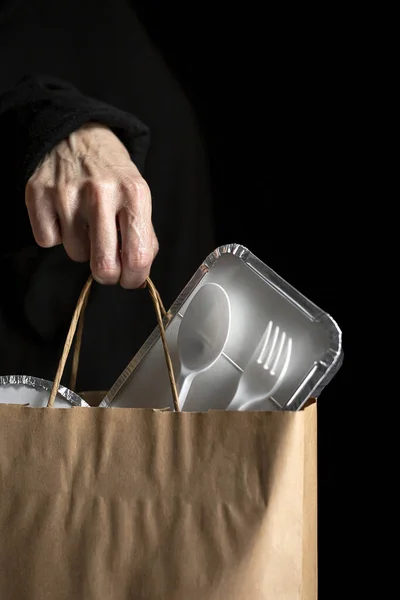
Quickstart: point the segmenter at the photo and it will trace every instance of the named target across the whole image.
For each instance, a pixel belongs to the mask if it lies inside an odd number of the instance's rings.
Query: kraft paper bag
[[[299,412],[253,412],[211,411],[206,413],[106,408],[75,408],[65,411],[52,408],[52,397],[57,391],[65,358],[63,354],[47,408],[35,409],[16,405],[0,407],[0,600],[317,600],[317,413],[316,402]],[[64,354],[68,353],[76,322],[75,314]],[[156,306],[158,320],[161,325],[160,306]],[[176,405],[176,388],[170,382]]]

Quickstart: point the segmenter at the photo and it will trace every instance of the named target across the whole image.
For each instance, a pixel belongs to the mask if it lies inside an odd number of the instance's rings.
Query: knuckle
[[[40,184],[33,180],[29,180],[26,185],[25,190],[25,202],[27,206],[31,206],[35,201],[39,194],[40,188]]]
[[[150,194],[150,189],[145,179],[139,175],[135,175],[127,177],[123,180],[122,186],[128,194],[140,199],[141,198],[147,198]]]
[[[55,187],[48,183],[36,179],[27,182],[25,189],[25,203],[28,209],[33,209],[42,210],[44,206],[48,206],[53,204],[54,194]]]
[[[36,235],[35,238],[36,243],[42,248],[50,248],[56,245],[50,238],[46,238],[45,236],[40,236]]]
[[[92,273],[95,279],[101,283],[113,283],[118,281],[120,273],[120,268],[118,264],[116,264],[115,260],[104,256],[99,256],[91,259],[91,267]]]
[[[51,248],[60,244],[61,242],[61,237],[57,228],[54,228],[50,230],[43,230],[35,233],[34,236],[36,242],[40,247],[45,248]]]
[[[130,271],[141,271],[147,269],[151,265],[153,258],[153,251],[147,248],[141,248],[130,251],[123,251],[122,256],[122,260],[125,267]]]
[[[101,271],[107,273],[111,273],[117,270],[117,266],[114,260],[103,256],[99,256],[92,259],[92,265],[96,272],[100,272]]]

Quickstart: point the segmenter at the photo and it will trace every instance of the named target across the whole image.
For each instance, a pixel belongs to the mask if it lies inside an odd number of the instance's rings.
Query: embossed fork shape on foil
[[[262,401],[271,397],[281,385],[286,373],[290,362],[292,351],[292,340],[279,326],[275,326],[270,320],[265,331],[241,376],[234,396],[226,410],[250,410],[262,408]]]

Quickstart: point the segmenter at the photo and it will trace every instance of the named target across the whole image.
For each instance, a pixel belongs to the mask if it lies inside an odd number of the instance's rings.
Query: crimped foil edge
[[[9,375],[7,376],[0,376],[0,386],[21,385],[51,393],[53,382],[39,378],[26,375]],[[90,407],[90,405],[83,400],[79,395],[64,386],[59,386],[58,394],[74,406],[79,407]]]

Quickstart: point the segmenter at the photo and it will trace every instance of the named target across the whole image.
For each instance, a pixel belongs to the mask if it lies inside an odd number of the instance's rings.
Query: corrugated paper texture
[[[299,412],[241,412],[177,413],[129,409],[28,409],[18,406],[0,406],[0,599],[10,600],[317,600],[317,540],[316,403]]]

